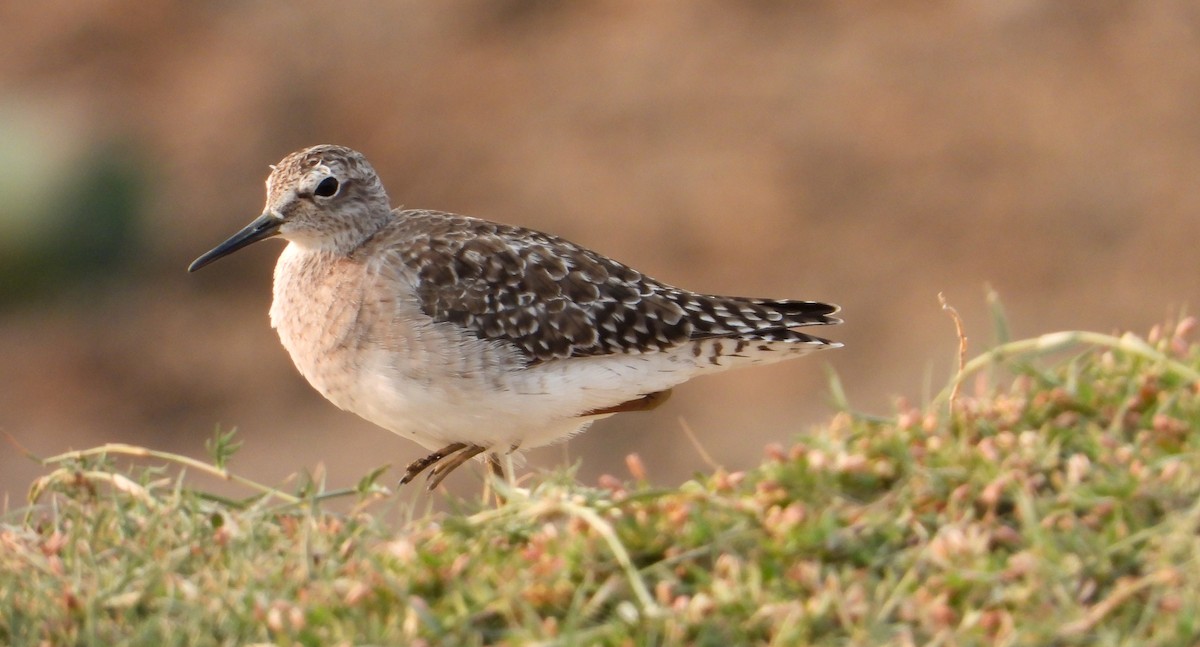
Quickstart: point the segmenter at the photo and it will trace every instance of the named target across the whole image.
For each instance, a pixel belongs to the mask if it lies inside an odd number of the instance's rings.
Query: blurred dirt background
[[[1200,6],[1190,0],[977,0],[954,3],[724,2],[475,2],[273,3],[51,0],[0,3],[0,430],[42,456],[106,442],[127,442],[200,456],[215,426],[238,427],[245,445],[233,468],[269,483],[324,464],[331,486],[351,484],[372,467],[416,458],[419,449],[329,405],[300,379],[267,323],[271,269],[281,245],[267,241],[190,276],[186,264],[260,213],[268,164],[305,145],[334,142],[360,149],[375,163],[397,205],[448,210],[548,230],[601,251],[671,283],[707,292],[829,300],[843,305],[846,325],[825,331],[847,348],[796,362],[697,380],[657,412],[611,418],[563,447],[533,451],[534,467],[581,460],[580,480],[625,473],[624,454],[639,452],[654,482],[671,486],[706,466],[680,429],[685,419],[714,458],[733,470],[755,463],[767,442],[788,442],[830,414],[825,367],[837,370],[856,408],[887,413],[898,394],[918,400],[949,376],[957,347],[952,325],[936,301],[942,291],[965,316],[974,353],[992,338],[983,292],[991,284],[1003,297],[1016,336],[1073,328],[1143,331],[1198,299],[1196,245],[1200,237]],[[0,442],[0,487],[17,505],[39,467]],[[478,491],[469,469],[451,480],[460,492]]]

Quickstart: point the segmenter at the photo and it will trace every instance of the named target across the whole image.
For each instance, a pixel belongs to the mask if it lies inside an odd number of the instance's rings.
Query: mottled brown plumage
[[[810,342],[818,339],[789,328],[838,323],[833,305],[804,301],[754,299],[700,295],[666,285],[620,263],[558,237],[478,219],[431,211],[405,211],[395,214],[395,224],[379,233],[388,239],[372,241],[385,247],[418,278],[415,287],[423,311],[437,322],[455,323],[480,338],[506,341],[519,350],[528,363],[610,354],[654,352],[672,348],[691,340],[731,336],[760,340]]]

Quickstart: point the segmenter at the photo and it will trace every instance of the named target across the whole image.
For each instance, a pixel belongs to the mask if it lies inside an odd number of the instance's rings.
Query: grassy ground
[[[922,407],[899,402],[893,415],[875,417],[844,410],[788,447],[767,447],[762,465],[741,474],[718,471],[671,490],[654,489],[634,481],[604,480],[598,488],[576,484],[569,473],[534,476],[501,507],[466,501],[453,514],[404,513],[370,474],[352,493],[325,492],[312,482],[286,495],[243,481],[251,498],[232,502],[192,488],[195,471],[222,473],[232,449],[228,437],[215,441],[213,463],[191,463],[181,477],[180,459],[117,446],[49,460],[30,508],[8,512],[0,526],[0,644],[288,644],[821,645],[1189,645],[1200,637],[1200,348],[1186,339],[1195,322],[1187,320],[1141,337],[1067,333],[1008,343],[968,363],[954,384]],[[330,511],[330,498],[339,498],[342,512]],[[144,456],[131,466],[124,453]]]

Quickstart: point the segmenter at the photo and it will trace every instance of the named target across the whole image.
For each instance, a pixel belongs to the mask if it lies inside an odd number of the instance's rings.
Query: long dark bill
[[[224,242],[198,258],[189,265],[188,271],[193,272],[215,261],[255,242],[277,235],[282,221],[272,214],[265,213],[246,226]]]

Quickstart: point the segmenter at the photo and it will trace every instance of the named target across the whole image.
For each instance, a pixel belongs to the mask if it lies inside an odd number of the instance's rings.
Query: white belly
[[[414,380],[395,373],[387,356],[363,365],[351,402],[337,404],[379,425],[432,449],[457,441],[506,449],[513,447],[532,448],[556,442],[578,432],[600,416],[579,417],[586,412],[606,408],[671,387],[691,377],[695,365],[684,358],[675,359],[669,354],[627,355],[553,361],[527,369],[511,370],[488,376],[477,374],[467,376],[443,375],[435,380]]]

